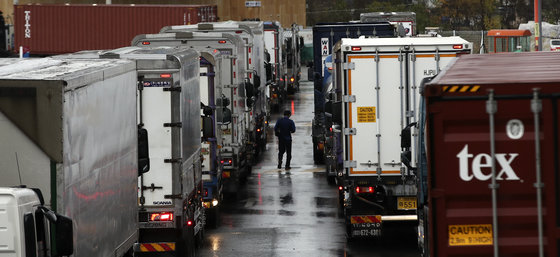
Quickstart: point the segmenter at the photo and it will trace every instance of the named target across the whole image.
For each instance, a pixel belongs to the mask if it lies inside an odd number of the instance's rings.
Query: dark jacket
[[[280,139],[287,140],[291,140],[291,133],[294,133],[296,129],[295,124],[292,120],[287,117],[283,117],[277,121],[275,126],[274,129],[276,133],[275,133],[279,138]]]

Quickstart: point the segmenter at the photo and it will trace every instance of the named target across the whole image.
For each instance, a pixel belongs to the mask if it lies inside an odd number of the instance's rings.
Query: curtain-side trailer
[[[419,206],[423,212],[423,230],[424,242],[420,245],[425,256],[558,256],[560,239],[559,210],[559,132],[560,53],[541,52],[462,56],[423,88],[426,118],[420,121],[420,126],[425,128],[425,136],[418,139],[426,139],[426,165],[419,165],[419,173],[422,174],[424,206]]]
[[[342,200],[348,238],[367,236],[381,236],[383,229],[390,229],[391,223],[417,223],[417,200],[416,174],[412,167],[416,165],[416,160],[410,158],[416,153],[417,147],[415,141],[417,133],[414,126],[417,121],[419,92],[418,87],[423,77],[436,75],[459,55],[471,53],[472,44],[459,37],[437,38],[368,38],[362,37],[358,39],[343,39],[334,46],[333,89],[330,93],[334,101],[330,108],[333,115],[333,131],[340,140],[334,145],[340,145],[343,150],[341,160],[335,160],[339,165],[336,172],[341,186],[340,196]]]
[[[31,188],[39,188],[43,194],[45,206],[73,220],[74,236],[64,239],[73,241],[74,256],[122,256],[130,252],[138,237],[137,188],[138,170],[146,168],[138,165],[138,132],[136,118],[136,76],[135,63],[127,60],[79,60],[46,58],[19,60],[15,63],[0,68],[0,159],[0,186],[26,185]],[[48,238],[44,231],[37,231],[37,240]],[[17,241],[24,238],[12,236],[4,237]],[[47,251],[43,241],[40,249]],[[4,236],[12,231],[2,230]],[[24,256],[35,256],[31,251]]]

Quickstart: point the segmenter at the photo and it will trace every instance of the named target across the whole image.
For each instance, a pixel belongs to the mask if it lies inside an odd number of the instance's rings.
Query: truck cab
[[[45,207],[41,191],[37,189],[0,187],[0,210],[4,210],[0,215],[0,227],[5,228],[0,231],[0,252],[3,256],[12,257],[37,256],[35,257],[58,256],[69,255],[73,253],[73,239],[72,220],[68,218],[53,212]],[[52,240],[52,235],[57,240]]]

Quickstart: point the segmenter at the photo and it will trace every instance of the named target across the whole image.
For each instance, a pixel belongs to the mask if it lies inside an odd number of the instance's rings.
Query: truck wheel
[[[177,242],[177,257],[195,257],[196,255],[196,246],[194,237],[194,233],[193,229],[189,228],[183,228],[181,231],[181,237]]]
[[[209,227],[214,229],[218,228],[219,224],[219,207],[215,207],[208,210],[208,223]]]
[[[331,176],[327,174],[326,176],[327,182],[330,185],[334,185],[335,183],[336,176],[335,178],[335,176]]]

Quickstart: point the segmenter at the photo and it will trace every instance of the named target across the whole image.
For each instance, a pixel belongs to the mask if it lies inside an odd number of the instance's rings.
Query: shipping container
[[[201,22],[212,22],[217,20],[217,6],[213,5],[53,5],[55,4],[45,5],[15,5],[15,44],[17,49],[21,46],[32,55],[49,55],[76,52],[83,50],[110,49],[129,46],[132,39],[138,34],[157,33],[163,26],[195,24]]]
[[[432,256],[559,256],[560,232],[559,191],[560,143],[559,127],[560,73],[560,53],[535,52],[461,56],[424,88],[426,120],[420,120],[420,129],[426,126],[427,166],[419,165],[419,173],[427,175],[427,206],[422,208],[425,240],[424,251]],[[422,130],[419,139],[424,138]]]

